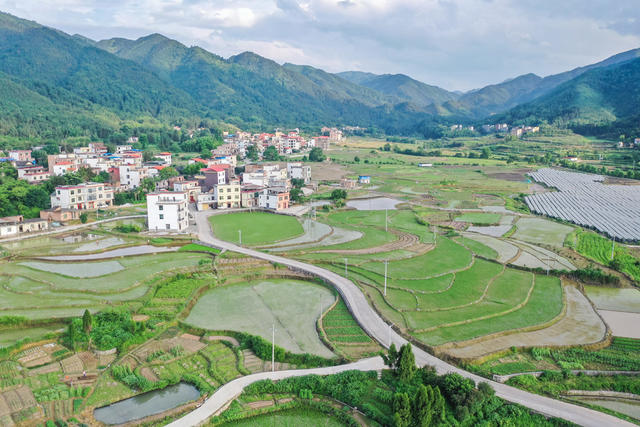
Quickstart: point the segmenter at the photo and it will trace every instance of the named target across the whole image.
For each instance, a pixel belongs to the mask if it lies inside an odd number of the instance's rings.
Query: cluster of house
[[[143,162],[143,156],[141,151],[133,149],[131,144],[117,146],[115,153],[109,153],[107,148],[102,142],[93,142],[86,146],[74,148],[73,152],[57,154],[47,156],[48,169],[41,165],[36,165],[32,155],[32,150],[12,150],[8,152],[9,157],[4,160],[12,161],[18,172],[18,178],[33,183],[37,183],[47,180],[52,176],[61,176],[65,174],[75,172],[82,168],[87,168],[96,173],[105,172],[109,173],[113,186],[120,190],[128,190],[138,187],[144,178],[155,177],[162,168],[171,165],[172,159],[171,153],[165,152],[155,154],[153,161]],[[133,137],[128,140],[132,143],[137,142],[137,137]]]
[[[289,209],[291,180],[296,179],[303,180],[306,185],[311,182],[311,168],[303,163],[287,163],[285,167],[279,164],[250,164],[245,166],[245,172],[236,176],[234,167],[227,163],[209,165],[201,170],[194,180],[186,180],[181,176],[170,178],[160,185],[158,191],[147,194],[147,211],[149,231],[162,231],[183,232],[188,226],[188,204],[195,203],[197,210],[240,208],[257,208],[276,211]]]
[[[249,146],[254,145],[257,149],[260,156],[268,147],[272,146],[276,148],[279,154],[283,155],[301,151],[309,150],[315,147],[325,150],[329,149],[331,143],[338,143],[343,139],[343,135],[342,131],[336,128],[323,127],[321,130],[321,135],[307,138],[301,135],[299,129],[295,129],[284,132],[277,130],[272,133],[258,133],[254,134],[247,132],[239,132],[231,134],[227,132],[223,133],[223,145],[214,150],[214,155],[224,155],[233,154],[244,157]]]
[[[490,133],[494,132],[503,133],[508,133],[511,135],[519,138],[526,134],[538,133],[540,130],[539,126],[515,126],[511,127],[505,123],[501,123],[497,124],[486,124],[482,126],[483,133]]]
[[[640,146],[640,138],[634,138],[633,142],[631,143],[625,144],[625,142],[623,141],[619,141],[618,144],[618,148],[622,148],[626,147],[631,148],[639,148]]]

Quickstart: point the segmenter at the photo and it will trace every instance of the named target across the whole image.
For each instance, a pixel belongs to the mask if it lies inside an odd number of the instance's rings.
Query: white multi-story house
[[[289,208],[289,192],[284,189],[269,188],[263,190],[259,195],[258,206],[262,208],[278,211]]]
[[[201,192],[201,188],[198,184],[198,181],[179,181],[173,183],[173,190],[176,192],[186,192],[188,201],[192,203],[197,202],[198,196]]]
[[[114,192],[112,187],[103,183],[85,183],[83,184],[59,186],[55,188],[54,192],[51,196],[51,204],[52,208],[84,210],[90,210],[112,206],[114,196]]]
[[[116,153],[121,154],[132,150],[132,145],[118,145],[116,148]]]
[[[145,176],[142,170],[133,165],[122,165],[118,167],[120,183],[121,188],[125,190],[135,189],[139,187],[142,180]]]
[[[57,176],[61,176],[67,173],[76,172],[78,168],[75,161],[69,160],[61,160],[52,165],[51,167],[53,175]]]
[[[155,155],[154,154],[154,158],[159,160],[165,164],[166,165],[171,165],[172,163],[172,154],[169,152],[162,152]]]
[[[42,182],[48,180],[50,177],[50,173],[41,166],[25,166],[17,169],[18,174],[18,178],[26,181],[32,184]]]
[[[176,192],[162,191],[164,192],[147,193],[147,204],[148,226],[150,231],[161,231],[184,232],[189,226],[188,214],[187,192]]]
[[[303,164],[299,162],[295,163],[287,163],[287,171],[289,179],[300,179],[304,180],[305,184],[309,183],[311,180],[311,167]]]

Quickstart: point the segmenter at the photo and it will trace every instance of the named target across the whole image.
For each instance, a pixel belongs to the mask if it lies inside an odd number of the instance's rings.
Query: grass
[[[537,275],[535,288],[527,304],[515,311],[503,315],[488,319],[476,321],[466,324],[439,329],[435,331],[418,335],[418,337],[433,345],[437,345],[452,341],[461,341],[493,333],[545,323],[556,317],[561,312],[563,303],[562,298],[562,290],[559,279],[555,277]]]
[[[254,212],[250,213],[232,213],[221,215],[216,215],[209,218],[214,234],[220,239],[232,242],[239,242],[239,230],[241,230],[242,236],[242,244],[251,246],[267,244],[290,239],[303,234],[304,230],[296,218],[289,216],[260,212]]]
[[[228,422],[219,425],[226,427],[271,427],[275,426],[282,427],[314,426],[323,427],[342,427],[347,425],[336,419],[329,417],[324,413],[306,408],[296,408],[298,409],[285,410],[267,414],[259,415],[240,420]]]
[[[472,302],[482,297],[483,293],[490,281],[502,271],[502,266],[498,264],[480,259],[476,259],[473,266],[467,270],[456,273],[454,282],[449,290],[441,293],[433,294],[417,294],[421,310],[426,310],[458,306]]]
[[[516,231],[511,237],[515,239],[537,244],[544,244],[558,247],[562,247],[568,234],[573,231],[573,227],[555,222],[542,218],[534,218],[522,217],[516,223]]]
[[[465,213],[459,217],[455,218],[455,221],[471,223],[475,225],[493,225],[498,224],[501,218],[501,215],[496,213],[477,213],[473,212],[471,213]]]
[[[472,260],[472,254],[465,248],[449,239],[439,236],[436,248],[423,255],[409,259],[389,262],[388,267],[388,276],[393,278],[402,279],[411,279],[426,278],[464,268],[470,264]],[[376,262],[378,263],[366,263],[361,267],[380,274],[384,274],[384,263]]]
[[[503,274],[494,280],[489,289],[485,298],[479,303],[453,310],[430,312],[413,312],[407,315],[409,322],[413,329],[423,329],[435,327],[464,320],[476,319],[480,317],[499,314],[514,307],[525,300],[527,292],[531,286],[532,274],[517,270],[507,269]]]
[[[206,252],[214,254],[218,254],[221,252],[220,249],[214,248],[207,246],[193,243],[189,243],[189,244],[183,246],[177,251],[180,252]]]
[[[464,237],[460,237],[459,242],[460,243],[471,250],[475,254],[479,256],[493,260],[497,259],[499,255],[496,250],[484,244],[472,239]]]
[[[295,353],[310,353],[326,357],[334,356],[320,340],[316,331],[316,322],[323,306],[327,307],[335,300],[332,291],[318,284],[294,280],[281,280],[266,280],[219,287],[205,293],[193,308],[186,320],[188,324],[207,329],[239,331],[261,336],[271,343],[272,337],[272,324],[276,325],[276,344]]]
[[[65,327],[61,324],[56,325],[52,325],[44,327],[38,327],[28,328],[22,327],[15,329],[0,329],[0,347],[3,347],[11,345],[21,339],[28,338],[32,340],[36,340],[42,338],[46,335]]]

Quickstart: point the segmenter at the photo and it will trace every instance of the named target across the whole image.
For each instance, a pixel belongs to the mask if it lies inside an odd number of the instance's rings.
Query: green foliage
[[[130,312],[123,309],[111,309],[99,313],[92,318],[90,332],[87,333],[83,325],[83,318],[76,318],[72,319],[68,326],[67,331],[63,339],[69,346],[74,347],[79,344],[86,344],[91,336],[91,343],[96,346],[99,350],[107,350],[113,348],[117,348],[122,351],[126,347],[128,342],[132,342],[139,338],[147,335],[146,326],[144,322],[136,322],[132,320]]]
[[[592,232],[582,232],[578,234],[578,241],[575,249],[581,254],[588,258],[627,274],[635,280],[640,280],[640,259],[633,256],[629,249],[619,244],[615,246],[613,241],[597,234]],[[613,251],[613,260],[611,256]]]
[[[309,154],[309,161],[316,162],[321,162],[323,161],[327,158],[324,154],[322,149],[318,147],[313,147],[315,148],[312,148]]]
[[[141,231],[141,227],[139,225],[131,224],[122,224],[115,227],[114,228],[115,231],[123,233],[138,233]]]
[[[266,161],[275,161],[279,160],[279,155],[277,150],[275,146],[269,146],[264,150],[263,155],[263,159]]]
[[[297,365],[310,366],[330,366],[340,362],[338,359],[327,359],[307,353],[300,354],[290,352],[279,346],[275,346],[274,356],[276,361]],[[250,348],[260,359],[267,360],[271,360],[272,354],[272,343],[259,336],[251,335],[243,333],[237,333],[242,348]]]
[[[87,222],[88,218],[88,214],[85,212],[84,212],[80,214],[80,220],[82,224],[85,224]]]

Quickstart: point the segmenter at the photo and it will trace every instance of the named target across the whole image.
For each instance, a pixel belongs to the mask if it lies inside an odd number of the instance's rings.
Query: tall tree
[[[424,427],[431,425],[433,393],[431,386],[427,386],[420,384],[413,400],[413,426]]]
[[[398,359],[396,370],[398,377],[403,381],[407,381],[411,379],[414,375],[416,370],[416,366],[415,359],[412,349],[411,344],[407,343],[401,347],[399,354]]]
[[[407,393],[395,393],[393,401],[394,421],[395,427],[408,427],[411,423],[412,418],[411,409],[411,405],[409,397]]]

